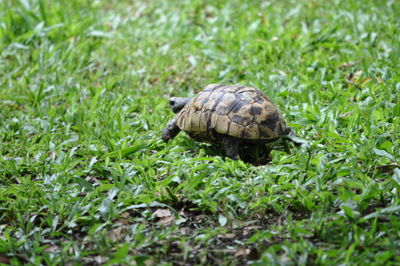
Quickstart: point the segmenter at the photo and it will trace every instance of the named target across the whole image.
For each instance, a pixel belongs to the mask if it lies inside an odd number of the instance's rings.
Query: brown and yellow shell
[[[259,90],[251,87],[213,84],[210,84],[202,91],[188,102],[185,106],[177,115],[177,124],[180,129],[185,131],[195,138],[204,141],[211,141],[215,140],[215,132],[223,135],[227,135],[242,139],[257,140],[262,140],[273,139],[283,135],[287,132],[287,128],[282,116],[277,108],[268,97]]]

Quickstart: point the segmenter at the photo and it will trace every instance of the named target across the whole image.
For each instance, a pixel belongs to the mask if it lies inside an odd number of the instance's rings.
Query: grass
[[[172,0],[166,1],[0,0],[0,263],[23,264],[147,264],[240,264],[327,265],[382,264],[400,264],[400,60],[400,4],[396,1],[339,0],[319,1],[206,1]],[[193,96],[208,83],[241,84],[260,88],[272,98],[296,133],[309,143],[301,148],[292,147],[290,154],[277,150],[272,153],[273,160],[267,165],[257,167],[243,162],[225,159],[206,144],[197,143],[182,133],[172,142],[163,144],[160,132],[173,115],[168,105],[168,96]]]

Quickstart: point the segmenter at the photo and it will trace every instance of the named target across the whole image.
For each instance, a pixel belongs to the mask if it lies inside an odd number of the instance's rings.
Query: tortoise
[[[186,132],[189,136],[198,141],[216,144],[222,143],[227,157],[236,160],[240,159],[239,148],[244,145],[254,145],[251,147],[258,147],[267,143],[275,141],[282,138],[291,140],[297,144],[291,137],[296,136],[286,124],[280,112],[270,99],[258,89],[251,87],[233,85],[209,84],[192,99],[188,98],[172,97],[170,102],[173,112],[177,113],[176,117],[169,122],[162,134],[162,139],[166,142],[172,139],[182,130]]]

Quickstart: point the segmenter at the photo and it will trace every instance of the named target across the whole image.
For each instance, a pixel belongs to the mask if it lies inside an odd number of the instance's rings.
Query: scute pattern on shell
[[[213,141],[213,131],[223,135],[228,135],[239,138],[252,140],[261,139],[272,139],[283,135],[287,128],[282,116],[270,99],[257,89],[251,87],[239,86],[228,86],[216,84],[210,84],[194,98],[189,101],[181,111],[177,114],[177,124],[179,128],[187,132],[193,137],[205,141]]]

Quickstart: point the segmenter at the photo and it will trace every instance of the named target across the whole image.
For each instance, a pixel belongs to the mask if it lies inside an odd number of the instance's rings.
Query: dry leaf
[[[94,262],[98,263],[100,265],[106,263],[109,259],[106,257],[104,257],[99,255],[94,257],[93,258]]]
[[[227,239],[231,239],[235,238],[236,235],[232,233],[229,233],[222,235],[219,237]]]
[[[161,218],[166,217],[170,217],[171,215],[171,211],[168,209],[158,209],[152,214],[154,217]]]
[[[144,262],[145,266],[151,266],[156,265],[154,261],[155,260],[149,259]]]
[[[285,253],[283,254],[279,257],[279,261],[284,264],[290,262],[291,260],[288,256],[288,255],[289,254]]]
[[[167,216],[169,217],[164,217],[159,220],[159,223],[161,223],[165,225],[169,225],[173,223],[175,220],[176,219],[172,216]]]
[[[348,116],[352,114],[352,112],[347,112],[347,113],[340,115],[339,118],[343,118]]]
[[[359,63],[361,61],[359,60],[355,61],[352,61],[343,63],[339,68],[341,69],[350,67]]]
[[[102,185],[100,184],[102,184],[96,177],[92,176],[88,176],[84,179],[87,181],[92,184]]]
[[[194,217],[195,222],[196,221],[202,221],[202,220],[207,218],[207,216],[201,214]]]
[[[126,235],[126,230],[124,230],[124,227],[118,227],[111,230],[107,233],[107,236],[114,242],[120,241],[124,239]]]
[[[359,71],[354,72],[356,73],[351,73],[347,76],[347,80],[348,82],[353,84],[360,79],[361,75],[362,75],[363,71],[359,70]]]
[[[250,254],[250,250],[245,248],[239,248],[235,253],[234,255],[235,257],[246,256],[249,254]]]
[[[130,215],[129,212],[125,212],[120,215],[121,216],[118,220],[117,219],[115,223],[120,223],[124,225],[128,225],[129,223],[127,218],[131,216]]]
[[[182,227],[184,228],[180,228],[180,233],[183,235],[188,235],[190,232],[190,228],[186,227]]]
[[[46,252],[51,253],[55,253],[60,251],[61,250],[60,246],[54,245],[52,245],[48,247],[45,249]]]
[[[261,19],[262,22],[265,27],[268,27],[269,24],[265,16],[265,15],[260,12],[258,15]]]
[[[130,216],[129,212],[125,212],[121,214],[121,218],[128,218]]]
[[[109,258],[102,256],[98,255],[96,256],[89,256],[82,259],[85,265],[102,265],[106,263],[109,259]],[[75,264],[68,263],[64,265],[71,266]]]
[[[372,169],[372,171],[377,171],[381,174],[389,174],[393,173],[395,168],[399,166],[398,165],[394,163],[391,164],[383,165],[381,165],[377,166]]]
[[[48,154],[48,157],[52,159],[53,160],[57,159],[56,158],[56,153],[54,151],[50,151]]]
[[[183,217],[187,218],[187,217],[184,211],[184,208],[183,208],[179,211],[179,215]]]
[[[168,209],[157,209],[153,214],[154,217],[161,218],[159,221],[159,223],[166,225],[170,225],[171,224],[175,221],[175,217],[173,217],[170,210]]]
[[[372,80],[372,79],[368,77],[363,79],[359,82],[359,85],[362,86],[368,83]]]

